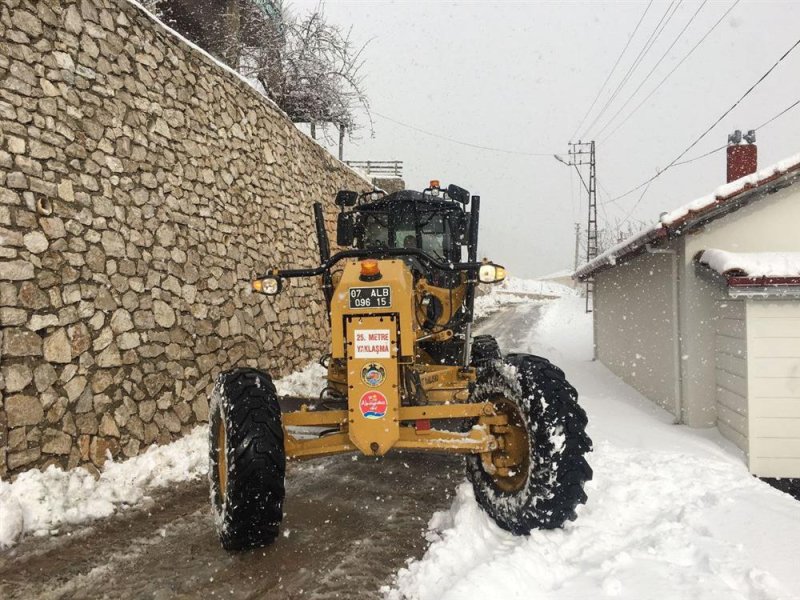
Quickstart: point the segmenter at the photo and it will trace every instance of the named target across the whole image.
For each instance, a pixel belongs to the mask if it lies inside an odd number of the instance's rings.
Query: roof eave
[[[800,162],[784,171],[769,176],[753,184],[747,184],[740,189],[725,196],[717,197],[713,203],[698,210],[691,210],[685,215],[669,224],[662,223],[660,227],[632,240],[630,244],[610,256],[598,258],[583,265],[572,275],[575,280],[584,281],[600,271],[605,270],[626,262],[643,251],[646,245],[657,239],[678,237],[707,223],[737,210],[757,199],[776,192],[797,182],[800,178]]]
[[[781,299],[792,298],[800,298],[800,279],[796,278],[784,278],[787,279],[794,279],[797,283],[791,283],[787,281],[786,283],[758,284],[753,283],[749,285],[743,283],[734,285],[728,284],[728,296],[732,298],[777,298]]]
[[[647,232],[641,236],[633,240],[626,246],[620,249],[618,254],[599,258],[587,263],[574,272],[573,279],[580,281],[585,281],[597,273],[614,267],[629,261],[645,251],[648,244],[660,241],[668,238],[668,232],[666,228],[662,227]]]

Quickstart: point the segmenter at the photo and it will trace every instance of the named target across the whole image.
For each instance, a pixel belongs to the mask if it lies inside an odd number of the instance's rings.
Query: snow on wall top
[[[800,152],[770,166],[734,181],[720,186],[711,193],[698,198],[662,215],[657,222],[617,244],[578,268],[572,276],[578,279],[585,279],[601,268],[615,265],[619,259],[628,255],[654,240],[682,235],[688,230],[683,226],[689,219],[710,211],[747,191],[755,189],[787,173],[800,170]]]
[[[158,27],[175,38],[201,56],[236,79],[261,100],[282,115],[287,121],[291,122],[290,117],[277,103],[260,90],[257,84],[215,57],[208,52],[167,25],[140,3],[136,0],[125,0]],[[343,162],[330,155],[345,168],[372,186],[371,180],[364,174]],[[301,133],[328,153],[327,149],[318,141],[302,130],[298,128]]]
[[[708,249],[703,252],[698,259],[699,263],[707,266],[718,273],[725,276],[750,277],[762,277],[791,278],[800,276],[800,252],[773,252],[739,253],[730,252],[718,249]]]

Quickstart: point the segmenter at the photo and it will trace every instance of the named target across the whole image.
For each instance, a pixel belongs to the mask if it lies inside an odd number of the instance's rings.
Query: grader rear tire
[[[501,413],[508,415],[509,423],[503,441],[504,447],[488,455],[470,455],[467,459],[467,472],[479,504],[502,528],[518,535],[528,534],[532,529],[553,529],[576,517],[575,508],[587,499],[583,484],[592,478],[592,471],[584,457],[591,449],[591,441],[585,431],[587,420],[585,413],[577,402],[577,392],[565,379],[562,371],[543,359],[529,355],[515,354],[507,357],[503,364],[491,364],[481,371],[472,398],[476,402],[492,401]]]
[[[218,536],[225,550],[243,550],[268,545],[277,537],[283,514],[282,507],[285,494],[284,481],[286,464],[281,414],[275,387],[266,373],[250,369],[238,369],[220,374],[217,379],[210,406],[210,464],[209,473],[211,500]]]

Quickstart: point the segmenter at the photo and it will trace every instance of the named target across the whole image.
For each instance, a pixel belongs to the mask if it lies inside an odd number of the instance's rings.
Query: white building
[[[800,154],[718,188],[715,192],[662,216],[657,224],[617,245],[575,271],[576,279],[594,278],[595,356],[617,375],[676,416],[676,421],[695,427],[716,427],[745,452],[751,472],[762,477],[800,477]]]

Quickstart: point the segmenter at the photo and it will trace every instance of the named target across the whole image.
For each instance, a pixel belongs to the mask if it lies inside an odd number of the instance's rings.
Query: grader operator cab
[[[253,291],[275,296],[292,277],[319,277],[329,316],[331,341],[330,354],[324,358],[329,380],[318,398],[280,399],[268,373],[253,369],[237,369],[219,374],[210,404],[210,470],[211,500],[221,544],[229,551],[263,546],[275,540],[282,518],[286,458],[308,458],[354,452],[377,457],[394,450],[460,453],[466,456],[466,471],[481,507],[505,530],[525,535],[535,528],[557,528],[575,517],[576,505],[585,502],[584,483],[593,476],[584,456],[592,447],[585,430],[587,418],[563,372],[544,358],[525,354],[503,354],[492,336],[471,336],[476,285],[502,282],[506,270],[491,262],[477,260],[480,198],[453,184],[443,190],[435,180],[424,192],[402,191],[391,194],[338,192],[337,253],[331,255],[321,203],[314,206],[320,265],[309,269],[273,269],[252,282]],[[298,429],[318,428],[318,437],[296,435]]]

